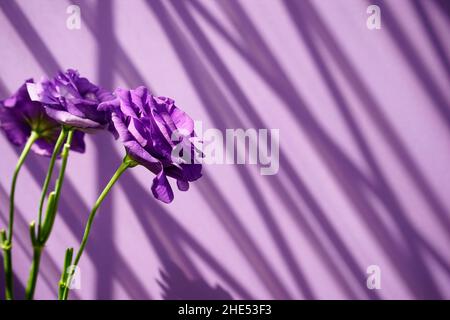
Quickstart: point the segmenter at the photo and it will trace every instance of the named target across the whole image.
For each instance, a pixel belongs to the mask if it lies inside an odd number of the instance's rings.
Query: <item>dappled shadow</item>
[[[131,60],[124,50],[119,44],[112,30],[112,10],[109,14],[108,12],[111,8],[107,9],[105,18],[101,12],[93,10],[89,10],[88,5],[84,5],[82,19],[85,24],[99,45],[101,57],[99,61],[101,63],[101,59],[105,59],[105,61],[110,61],[114,58],[114,65],[107,65],[111,69],[110,72],[119,74],[131,88],[141,85],[145,83],[144,77]],[[100,11],[105,6],[105,9],[113,4],[104,4],[103,1],[97,1]],[[72,0],[71,3],[81,5],[86,1]],[[108,50],[112,50],[112,55],[110,58]],[[105,35],[107,35],[107,39],[101,38]],[[111,20],[109,21],[101,21],[104,19]],[[110,80],[103,79],[109,82]]]
[[[208,113],[214,118],[216,128],[223,129],[241,124],[241,120],[237,119],[223,94],[217,87],[207,71],[202,65],[201,60],[194,52],[175,28],[174,24],[159,2],[151,1],[147,3],[155,10],[156,16],[161,18],[162,26],[168,33],[168,37],[172,39],[173,46],[186,69],[186,73],[191,77],[192,83],[196,86],[198,94],[208,108]],[[249,116],[255,123],[255,127],[266,127],[255,113],[247,99],[225,67],[199,30],[187,16],[186,9],[178,11],[192,33],[198,39],[202,49],[207,53],[207,57],[211,59],[214,67],[219,68],[220,76],[225,77],[225,83],[230,86],[235,97],[237,96],[245,112],[251,112]],[[295,171],[289,164],[284,156],[280,155],[281,162],[280,170],[287,171],[290,178],[295,180],[294,185],[303,186],[303,192],[298,193],[301,197],[305,198],[312,212],[324,222],[325,217],[321,212],[319,205],[315,202],[303,183],[300,182]],[[351,255],[330,224],[326,224],[327,235],[332,238],[332,243],[339,248],[338,252],[343,255],[344,260],[353,270],[353,275],[358,278],[357,283],[361,286],[363,273],[356,265]],[[295,207],[293,199],[289,199],[289,195],[284,186],[279,182],[277,177],[270,177],[273,188],[283,200],[288,198],[283,204],[290,205],[289,212],[295,216],[297,221],[306,222],[303,218],[298,215],[299,209]],[[255,204],[261,209],[264,201],[254,184],[250,184],[252,180],[244,168],[239,172],[251,195],[254,199]],[[208,184],[205,200],[212,203],[215,212],[223,212],[230,217],[230,208],[226,203],[215,200],[210,200],[219,189],[214,189]],[[265,209],[261,213],[273,237],[278,234],[274,232],[276,225],[264,215]],[[240,237],[242,230],[236,229],[232,232],[233,237]],[[248,32],[248,28],[239,25],[240,32]],[[279,72],[270,72],[266,74],[282,77]],[[295,275],[295,264],[288,265]],[[289,255],[284,254],[285,260],[289,263]],[[282,250],[283,243],[278,241],[278,244]],[[335,267],[333,274],[340,274]],[[331,259],[329,255],[325,258],[329,263]],[[264,275],[264,270],[259,272],[260,276]],[[312,236],[312,231],[306,233]],[[256,50],[261,54],[262,49]],[[207,182],[200,181],[199,185]],[[300,279],[299,286],[303,287]],[[230,222],[223,225],[229,226]],[[302,225],[304,229],[308,225]],[[253,260],[252,266],[256,265]],[[277,78],[276,83],[281,79]],[[243,21],[240,17],[239,21]]]
[[[450,135],[450,109],[449,102],[431,74],[423,60],[419,55],[415,47],[409,37],[407,32],[405,32],[389,8],[388,1],[378,0],[367,0],[367,4],[376,4],[385,9],[383,12],[383,26],[388,29],[388,33],[391,37],[398,50],[402,55],[405,61],[409,64],[411,72],[416,75],[417,81],[421,83],[421,87],[433,103],[431,104],[437,111],[445,123]],[[424,10],[422,14],[426,14]],[[421,20],[425,22],[427,20]]]
[[[150,192],[150,188],[144,189],[132,174],[128,173],[123,176],[118,183],[127,197],[135,215],[145,232],[146,236],[157,254],[164,268],[169,268],[174,262],[191,279],[201,279],[201,275],[191,260],[186,254],[184,249],[181,244],[188,245],[201,259],[205,263],[219,276],[226,282],[228,286],[245,299],[250,299],[252,298],[248,291],[223,267],[217,262],[215,258],[196,241],[192,235],[191,235],[178,224],[164,208],[158,205]],[[121,160],[117,156],[116,160]]]
[[[390,213],[410,250],[409,253],[401,252],[399,248],[395,249],[394,242],[386,228],[382,227],[381,221],[373,215],[369,218],[370,211],[363,216],[366,220],[370,230],[378,234],[378,239],[393,261],[397,261],[397,266],[404,276],[406,283],[412,286],[418,297],[440,297],[437,289],[425,264],[422,249],[429,250],[430,246],[426,242],[416,231],[406,217],[404,212],[395,196],[394,192],[389,186],[381,170],[375,160],[360,131],[356,128],[356,124],[352,119],[351,114],[342,110],[351,128],[353,124],[353,135],[358,140],[358,144],[372,172],[376,188],[371,190]],[[308,1],[303,1],[300,10],[286,1],[290,13],[294,16],[293,21],[299,26],[298,30],[305,40],[308,36],[305,23],[309,25],[311,29],[317,32],[333,55],[344,74],[355,88],[355,92],[360,96],[362,104],[366,109],[383,134],[389,134],[386,139],[387,143],[393,144],[392,148],[398,155],[399,160],[409,169],[409,173],[428,202],[436,216],[448,232],[448,214],[428,184],[411,157],[382,114],[380,109],[360,78],[347,60],[320,18]],[[334,97],[341,109],[346,106],[342,98],[338,96],[334,89]],[[312,53],[320,67],[324,68],[323,62],[318,61],[320,55],[317,50]],[[404,260],[406,264],[403,268],[398,259]],[[414,265],[414,269],[408,267],[408,261]],[[322,70],[322,76],[329,74],[326,70]],[[309,39],[309,48],[313,47],[311,39]],[[329,86],[333,87],[333,83],[329,82]]]
[[[319,12],[309,0],[298,1],[284,0],[282,5],[310,56],[325,88],[331,97],[369,172],[364,173],[322,126],[289,77],[240,3],[236,1],[223,1],[216,3],[237,33],[232,36],[199,0],[186,2],[147,0],[146,4],[161,26],[202,103],[217,129],[241,127],[248,121],[256,128],[270,127],[262,120],[260,106],[255,106],[237,80],[240,75],[233,73],[198,21],[199,16],[241,57],[280,100],[306,135],[345,196],[396,270],[412,295],[417,298],[442,298],[426,258],[430,257],[450,276],[450,269],[446,257],[421,235],[409,219],[405,209],[377,158],[376,153],[351,108],[342,86],[331,70],[337,68],[351,88],[361,106],[382,137],[445,232],[446,238],[450,239],[450,214],[394,128],[393,121],[384,114],[382,107],[336,39]],[[139,244],[139,250],[153,247],[161,263],[159,284],[165,299],[228,299],[231,295],[219,286],[213,287],[207,283],[186,248],[210,268],[237,297],[252,299],[251,292],[215,259],[216,252],[209,252],[160,205],[151,197],[150,186],[143,188],[130,169],[121,179],[118,184],[144,231],[147,242]],[[279,175],[265,178],[279,201],[296,224],[298,231],[310,242],[324,266],[347,298],[379,298],[378,293],[365,288],[365,272],[320,204],[301,175],[303,169],[281,151]],[[218,219],[272,298],[287,299],[299,297],[288,290],[270,259],[240,221],[238,211],[226,199],[212,172],[208,171],[201,180],[195,183],[205,203]],[[114,209],[111,199],[115,191],[104,202],[96,219],[86,253],[92,260],[97,272],[96,298],[113,299],[113,280],[117,279],[130,298],[150,298],[148,291],[114,245],[113,233]],[[120,45],[113,31],[113,6],[111,2],[98,1],[94,11],[83,5],[83,20],[98,44],[97,65],[100,85],[112,90],[115,75],[120,75],[130,88],[146,84],[144,77]],[[294,248],[288,244],[288,236],[278,224],[276,213],[270,209],[269,200],[264,196],[259,180],[252,175],[248,167],[236,167],[236,171],[281,257],[301,297],[312,299],[317,297],[302,268],[302,244]],[[416,51],[414,44],[389,10],[383,10],[383,20],[392,39],[443,121],[450,130],[450,111],[446,97]],[[0,8],[39,64],[48,75],[54,74],[60,67],[40,36],[17,4],[12,2],[0,2]],[[65,179],[59,215],[73,234],[80,240],[89,208],[84,202],[70,179]],[[101,191],[122,159],[114,150],[112,137],[105,133],[92,137],[96,150],[97,193]],[[435,53],[448,77],[450,68],[443,43],[434,29],[424,3],[414,0],[411,4],[431,42]],[[26,164],[36,182],[41,185],[47,168],[45,161],[33,156]],[[56,288],[59,271],[47,254],[43,257],[44,280]],[[381,218],[380,207],[374,204],[374,199],[389,215],[402,243]],[[231,93],[245,117],[235,111],[227,93]],[[441,8],[449,8],[446,1],[434,1]],[[8,91],[0,80],[0,95]],[[323,50],[333,57],[332,61],[327,60]],[[298,207],[299,198],[305,204],[305,208]],[[18,242],[23,251],[27,244]],[[386,2],[370,1],[384,6]],[[318,225],[320,235],[312,225]],[[79,5],[85,1],[71,1]],[[156,281],[151,276],[146,281]]]
[[[43,41],[40,35],[33,27],[30,22],[15,1],[0,1],[0,8],[3,12],[5,17],[7,18],[18,34],[23,39],[23,43],[27,46],[28,50],[40,64],[41,66],[48,76],[52,76],[60,69],[56,60]]]
[[[97,284],[96,289],[96,295],[97,299],[111,299],[113,292],[113,277],[116,257],[115,256],[116,250],[113,249],[115,245],[114,241],[113,224],[114,216],[119,212],[113,208],[111,197],[107,197],[103,202],[101,208],[103,214],[99,214],[96,219],[98,237],[97,242],[97,249],[95,256],[97,275],[96,280]],[[98,70],[99,85],[110,90],[113,86],[114,82],[114,72],[111,66],[115,65],[116,47],[110,44],[113,37],[113,23],[112,18],[113,14],[112,1],[97,1],[95,10],[96,14],[96,29],[99,36],[98,43],[98,60],[97,64]],[[109,142],[109,137],[101,137],[104,139],[95,139],[96,164],[97,184],[96,194],[100,195],[106,184],[112,176],[117,168],[117,164],[111,161],[105,161],[105,156],[111,153],[112,146]]]
[[[450,79],[450,60],[445,51],[444,44],[437,33],[433,25],[432,21],[433,17],[431,17],[427,9],[427,6],[420,0],[413,0],[412,5],[417,15],[422,23],[423,27],[427,34],[437,57],[439,58],[442,65],[443,70],[447,75],[449,81]],[[446,10],[450,13],[450,2],[447,1],[447,6]]]
[[[163,299],[168,300],[228,300],[233,299],[231,295],[218,285],[214,287],[210,286],[204,279],[197,279],[193,280],[189,279],[177,265],[173,263],[166,265],[166,269],[160,271],[160,280],[156,280],[161,287]]]
[[[316,60],[328,86],[332,93],[360,149],[373,172],[373,176],[369,179],[365,178],[340,150],[318,125],[283,73],[258,34],[236,2],[221,3],[245,41],[241,42],[252,48],[246,53],[237,42],[220,27],[197,1],[193,1],[196,7],[230,43],[255,69],[280,95],[292,109],[295,115],[299,116],[299,123],[318,143],[319,152],[331,155],[325,159],[351,201],[367,222],[370,227],[379,226],[372,231],[393,260],[399,270],[407,271],[404,279],[408,284],[412,278],[421,279],[411,289],[420,297],[440,297],[423,260],[421,249],[417,245],[422,245],[427,242],[418,235],[407,220],[399,203],[374,159],[372,153],[354,119],[345,106],[345,101],[329,75],[329,71],[324,69],[320,61]],[[219,105],[226,100],[202,66],[200,60],[175,28],[159,2],[148,2],[150,6],[157,9],[156,16],[161,17],[162,23],[187,72],[204,102],[219,128],[225,128],[224,120],[229,119],[235,125],[240,123],[230,115],[230,107],[226,105],[218,108],[228,112],[214,118],[214,106]],[[247,113],[251,106],[204,36],[182,3],[173,2],[174,8],[200,46],[203,52],[217,71]],[[392,215],[410,248],[410,253],[402,252],[392,246],[395,242],[381,223],[365,192],[361,192],[361,184],[376,196]],[[447,226],[449,217],[404,147],[396,143],[397,152],[400,152],[419,188],[434,210],[439,220]],[[324,215],[317,215],[318,209],[314,214],[328,234],[335,235],[334,244],[341,243],[341,251],[346,259],[351,261],[351,255],[344,250],[341,242]],[[361,90],[365,101],[369,100],[369,107],[374,107],[374,102],[367,90]],[[249,190],[255,190],[254,185],[249,184],[250,179],[244,173],[242,181],[247,185]],[[249,113],[248,117],[257,125],[261,123],[256,113]],[[317,208],[304,185],[302,195],[307,195],[312,208]],[[352,82],[357,81],[357,87],[363,85],[355,72],[351,70]],[[303,7],[306,16],[317,15],[310,7]],[[295,173],[289,175],[295,181],[295,185],[302,185]],[[297,12],[292,10],[293,2],[288,2],[290,14]],[[294,21],[307,20],[300,15],[296,15]],[[331,37],[323,32],[323,23],[319,29],[323,36]],[[413,270],[409,268],[411,261],[417,267]],[[208,97],[209,91],[213,91],[214,98]],[[265,203],[256,198],[255,204]],[[313,26],[316,21],[308,19]],[[305,27],[300,30],[305,36]],[[388,130],[392,138],[394,131]],[[380,117],[379,108],[375,109]],[[384,121],[384,128],[388,124]],[[287,168],[282,165],[282,170]],[[309,47],[313,42],[309,41]]]

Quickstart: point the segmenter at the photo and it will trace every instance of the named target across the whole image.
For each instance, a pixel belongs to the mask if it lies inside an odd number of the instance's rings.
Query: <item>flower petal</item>
[[[34,144],[33,144],[31,148],[33,151],[34,152],[39,155],[49,157],[52,155],[55,143],[50,143],[50,142],[46,140],[41,138],[41,139],[36,140]]]
[[[194,129],[194,122],[191,117],[190,117],[184,112],[175,106],[173,106],[170,112],[170,115],[180,133],[181,133],[186,136],[190,136],[193,133]]]
[[[112,112],[117,110],[120,106],[120,100],[118,98],[111,100],[102,102],[98,105],[97,110],[102,111],[107,111]]]
[[[117,88],[115,92],[117,97],[120,99],[120,108],[123,113],[124,114],[131,117],[137,118],[136,109],[133,104],[131,95],[131,91],[120,88]]]
[[[44,80],[44,81],[36,83],[28,83],[26,84],[28,93],[31,100],[34,101],[38,101],[45,104],[56,104],[59,102],[52,95],[55,91],[54,87],[48,80]]]
[[[129,131],[141,146],[144,147],[146,146],[150,137],[144,126],[141,121],[135,118],[131,118],[128,128]]]
[[[147,88],[143,86],[140,86],[134,90],[130,90],[130,94],[132,103],[138,108],[141,113],[148,113],[147,102],[150,95]]]
[[[105,126],[92,120],[76,116],[66,111],[54,109],[48,106],[44,106],[45,110],[48,116],[63,124],[79,128],[88,129],[101,129],[105,127]]]
[[[126,141],[124,145],[128,154],[135,160],[148,169],[154,173],[160,172],[162,165],[159,160],[153,157],[141,146],[135,141]]]
[[[151,189],[153,194],[155,198],[165,203],[171,203],[174,197],[173,191],[165,174],[164,175],[164,170],[160,170],[162,171],[153,179],[153,183]]]
[[[20,146],[26,143],[27,139],[30,134],[31,130],[26,124],[24,120],[19,118],[15,113],[14,109],[6,108],[0,104],[0,128],[2,128],[6,135],[8,139],[14,144]]]
[[[81,153],[84,153],[86,148],[85,142],[84,141],[84,137],[85,133],[79,130],[75,130],[73,137],[73,139],[71,145],[71,150]]]
[[[146,150],[140,145],[129,131],[123,120],[123,116],[118,113],[112,113],[112,120],[116,129],[120,139],[123,143],[129,155],[141,164],[145,166],[150,170],[155,173],[160,171],[162,167],[159,160],[155,158]]]
[[[182,167],[183,173],[187,181],[194,181],[198,179],[202,176],[202,165],[200,164],[181,164],[180,166]]]
[[[189,182],[181,180],[177,180],[177,185],[179,190],[182,191],[187,191],[189,188]]]

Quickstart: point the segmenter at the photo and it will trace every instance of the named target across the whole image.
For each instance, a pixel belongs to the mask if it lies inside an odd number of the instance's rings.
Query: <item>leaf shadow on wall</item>
[[[429,271],[424,263],[421,250],[429,251],[440,262],[445,261],[425,240],[416,233],[404,216],[392,190],[380,173],[378,166],[373,160],[370,150],[360,133],[354,125],[351,115],[347,114],[347,123],[352,129],[362,151],[374,171],[375,177],[368,179],[360,175],[355,167],[323,132],[318,126],[313,126],[316,122],[306,110],[300,107],[305,106],[282,74],[279,69],[272,67],[277,65],[265,46],[261,46],[258,42],[258,35],[248,22],[250,21],[237,6],[237,2],[228,3],[224,4],[232,8],[227,11],[237,16],[234,22],[238,23],[239,34],[248,34],[252,36],[245,40],[253,45],[252,50],[255,54],[249,61],[274,90],[282,94],[288,105],[299,119],[299,124],[306,128],[318,142],[319,146],[325,153],[330,155],[328,162],[332,170],[336,170],[336,177],[342,185],[348,196],[369,226],[375,226],[373,232],[394,261],[399,269],[407,271],[405,282],[410,283],[409,279],[415,278],[416,284],[410,288],[419,297],[439,297],[439,293],[430,276]],[[193,56],[194,49],[182,49],[186,45],[184,40],[178,33],[168,17],[158,2],[147,2],[154,9],[157,17],[162,17],[162,25],[166,30],[176,50],[180,52],[180,58],[185,64],[187,74],[192,77],[192,81],[195,85],[199,84],[199,94],[216,89],[210,84],[215,82],[208,79],[206,87],[197,80],[207,74],[204,69],[196,73],[201,59]],[[410,245],[410,252],[403,253],[397,248],[392,248],[393,242],[387,241],[390,237],[389,233],[381,224],[365,193],[361,192],[361,183],[373,193],[392,214],[399,226],[399,231],[403,233],[405,240],[413,239],[419,243]],[[447,224],[446,213],[412,160],[407,154],[401,144],[397,143],[394,148],[400,150],[399,157],[403,160],[424,196],[431,206],[438,219]],[[189,10],[185,10],[183,4],[173,2],[175,11],[180,6],[179,15],[201,47],[215,68],[222,65],[201,34],[200,30],[194,26],[192,20],[189,16]],[[342,55],[337,55],[341,64],[345,63],[349,77],[360,90],[363,102],[368,106],[369,111],[378,110],[374,100],[348,63],[342,61]],[[218,70],[218,74],[225,78],[224,82],[230,86],[235,96],[242,97],[231,85],[233,82],[223,68]],[[394,131],[388,129],[387,122],[378,114],[374,114],[375,120],[387,133]],[[217,100],[204,101],[209,108],[211,114],[214,105],[222,101],[222,96],[214,93]],[[333,82],[328,81],[328,85],[338,102],[343,102],[337,88],[333,86]],[[322,216],[315,214],[329,235],[332,227]],[[317,15],[310,7],[303,7],[304,16]],[[308,20],[296,13],[296,20]],[[411,258],[418,270],[411,270]],[[323,24],[315,27],[324,32]],[[245,108],[245,99],[240,98],[241,103]],[[224,105],[221,110],[229,110],[228,106]],[[306,31],[302,29],[301,33],[303,39]],[[388,138],[398,141],[391,134]],[[317,20],[307,21],[313,25]],[[343,257],[350,256],[343,251]],[[189,63],[189,57],[193,57],[193,61]],[[340,49],[335,46],[333,52]],[[330,39],[327,32],[324,36]],[[274,70],[267,70],[268,66]],[[193,1],[198,6],[198,1]],[[228,35],[227,40],[232,39]],[[243,54],[244,58],[249,57]]]
[[[166,269],[160,271],[161,280],[157,281],[162,290],[162,297],[166,300],[231,300],[232,296],[219,285],[212,287],[202,279],[196,279],[192,280],[188,278],[180,268],[176,264],[172,263],[167,265]]]

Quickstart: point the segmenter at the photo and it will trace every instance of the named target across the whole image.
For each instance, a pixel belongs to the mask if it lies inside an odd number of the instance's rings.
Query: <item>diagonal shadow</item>
[[[97,263],[96,263],[97,275],[97,299],[112,299],[113,270],[115,269],[115,258],[114,254],[116,250],[111,249],[115,246],[113,239],[113,222],[114,216],[117,212],[112,205],[111,197],[107,197],[102,204],[97,220],[97,231],[100,238],[97,243],[98,249],[95,253]],[[105,88],[113,88],[114,83],[114,73],[111,67],[115,65],[116,46],[111,45],[113,37],[113,14],[112,1],[98,1],[96,4],[96,29],[99,36],[97,41],[98,49],[98,65],[99,85]],[[95,139],[97,183],[97,194],[101,193],[104,187],[116,170],[116,163],[109,161],[105,161],[105,156],[111,153],[112,146],[109,142],[109,137],[102,136],[103,139]]]
[[[442,42],[435,30],[432,23],[432,18],[428,12],[426,6],[424,6],[423,1],[417,0],[413,0],[412,5],[414,9],[416,14],[420,19],[424,29],[432,45],[437,57],[439,58],[443,68],[446,73],[448,78],[450,79],[450,62],[445,50]],[[447,9],[450,13],[450,5],[448,5]]]
[[[416,266],[416,270],[411,274],[410,278],[420,275],[423,280],[417,284],[416,292],[420,292],[423,288],[430,287],[426,290],[431,294],[437,291],[430,274],[419,252],[416,241],[418,235],[405,216],[404,210],[396,198],[395,193],[389,186],[385,177],[381,169],[374,158],[373,154],[366,142],[362,132],[357,123],[351,114],[346,100],[340,91],[332,75],[313,40],[308,29],[307,19],[308,13],[307,9],[297,8],[292,7],[292,3],[287,3],[288,10],[291,15],[296,17],[293,20],[297,25],[308,48],[318,70],[334,99],[338,108],[357,143],[358,147],[363,155],[376,180],[381,200],[387,211],[391,212],[392,217],[403,237],[405,244],[410,248],[410,256],[402,257],[402,252],[400,248],[394,245],[395,241],[389,234],[389,232],[380,219],[376,217],[369,219],[365,219],[365,215],[361,216],[366,220],[367,224],[377,237],[379,242],[383,244],[384,251],[389,253],[392,260],[403,260],[410,261],[412,265]],[[408,277],[404,280],[408,283]]]
[[[385,140],[389,143],[396,141],[392,147],[395,152],[400,151],[398,155],[400,161],[404,161],[408,168],[412,177],[420,191],[422,191],[424,198],[429,204],[431,208],[441,222],[445,225],[444,229],[447,230],[445,222],[446,214],[442,204],[433,193],[427,183],[424,177],[410,157],[399,140],[395,135],[393,130],[388,125],[387,120],[383,128],[383,121],[380,121],[380,131],[384,133],[389,132],[389,137]],[[347,67],[342,69],[344,73],[348,72],[349,80],[350,82],[352,78],[355,82],[356,92],[358,93],[368,94],[367,90],[364,86],[360,87],[363,83],[356,75],[355,71],[351,69],[351,65],[345,59],[345,57],[333,41],[332,37],[325,37],[324,35],[323,39],[326,44],[331,46],[330,51],[332,51],[333,55],[343,65]],[[381,113],[379,113],[379,108],[374,99],[369,94],[367,98],[368,105],[364,104],[364,100],[362,99],[362,105],[368,108],[368,110],[374,112],[374,120],[384,120]],[[428,251],[432,256],[436,257],[437,253],[432,248],[420,235],[416,234],[417,242],[422,245],[424,250]],[[323,23],[315,26],[315,30],[320,30],[324,27]],[[308,17],[314,17],[314,12],[308,15]],[[378,193],[378,195],[382,200],[382,194]],[[377,195],[377,189],[373,192]]]
[[[0,1],[0,7],[6,17],[15,30],[20,36],[27,47],[29,52],[33,55],[36,60],[41,62],[41,65],[48,76],[55,74],[60,69],[56,60],[48,49],[40,36],[33,27],[28,19],[15,1]]]
[[[149,242],[154,248],[166,270],[170,270],[174,262],[190,279],[195,279],[202,281],[201,276],[189,257],[183,252],[181,240],[187,243],[199,256],[208,265],[220,276],[226,281],[229,286],[241,296],[246,299],[251,299],[251,295],[200,245],[196,242],[192,236],[175,221],[165,209],[157,205],[154,199],[152,198],[149,190],[145,190],[131,173],[122,176],[118,183],[127,197],[135,215],[144,230]],[[110,153],[110,161],[114,163],[120,163],[121,159],[114,153]]]
[[[163,299],[168,300],[230,300],[232,299],[231,295],[219,286],[213,287],[209,286],[205,281],[194,280],[190,280],[176,264],[172,263],[167,269],[161,271],[161,280],[158,282],[163,292]]]
[[[83,12],[82,19],[98,43],[105,43],[105,41],[101,38],[106,31],[108,34],[108,48],[113,48],[114,50],[115,64],[108,67],[114,68],[123,79],[127,82],[130,87],[135,87],[146,83],[141,73],[134,65],[131,60],[118,42],[113,32],[106,27],[101,27],[103,16],[97,16],[95,12],[90,11],[86,4],[83,8]],[[84,2],[77,0],[71,0],[71,3],[79,5]],[[108,59],[108,53],[104,52],[101,57]],[[98,1],[98,5],[103,7],[102,1]],[[112,14],[109,15],[112,19]],[[98,29],[99,25],[101,29]]]
[[[450,21],[450,3],[446,0],[434,0],[436,1],[431,1],[442,13],[446,15],[449,19]]]
[[[241,24],[244,20],[244,22],[247,20],[240,15],[238,15],[239,18],[234,19],[240,23],[236,27],[240,30],[240,34],[245,34],[246,26]],[[253,43],[254,46],[256,41],[255,39],[258,39],[258,36],[254,34],[254,33],[250,31],[252,40],[248,41]],[[371,209],[367,207],[367,203],[361,203],[357,205],[359,209],[360,210],[366,207],[366,209]],[[233,7],[234,6],[232,10],[228,10],[231,12],[236,15],[236,13],[240,11],[236,9],[235,3],[232,3]],[[254,50],[259,53],[263,52],[265,51],[263,50],[267,48],[258,48],[257,50]],[[271,66],[275,65],[275,63],[271,63],[269,64],[264,64],[267,65],[271,65]],[[349,193],[350,197],[350,199],[352,198],[352,194],[353,193]],[[229,3],[225,3],[230,6],[232,5]],[[343,178],[344,182],[345,180],[345,176]],[[254,61],[256,60],[258,59],[254,59]],[[354,196],[356,196],[356,194],[353,195]],[[263,68],[263,66],[260,67]],[[363,196],[363,194],[360,195]]]
[[[448,228],[449,223],[444,206],[434,194],[424,176],[395,133],[393,129],[389,126],[386,118],[365,85],[339,49],[335,41],[324,28],[323,23],[317,23],[319,33],[325,44],[337,59],[344,74],[355,87],[355,91],[363,106],[367,109],[369,114],[378,127],[396,156],[404,163],[408,173],[427,202],[440,221]],[[251,43],[253,50],[248,52],[243,49],[207,12],[197,1],[193,0],[192,3],[217,32],[223,36],[230,44],[262,78],[288,106],[301,106],[303,102],[296,97],[294,87],[284,75],[280,66],[260,37],[251,23],[244,19],[242,13],[234,20],[231,14],[230,18],[234,23],[236,28],[244,39],[244,43]],[[370,190],[375,188],[358,170],[338,147],[328,143],[329,138],[325,136],[323,140],[336,155],[341,163],[351,175],[363,182]],[[307,129],[305,122],[311,121],[311,117],[301,115],[298,110],[292,109],[300,124]],[[231,13],[239,12],[239,8],[232,8]]]
[[[385,205],[390,206],[396,210],[397,212],[400,208],[401,209],[395,199],[395,197],[392,197],[392,192],[389,192],[390,189],[388,187],[385,183],[382,183],[382,188],[378,188],[384,192],[384,195],[382,192],[381,195],[388,199],[388,201],[383,202]],[[239,29],[241,33],[246,29],[243,29],[241,24]],[[241,17],[237,20],[240,22],[245,21]],[[231,12],[236,13],[235,7]],[[217,66],[217,62],[214,61],[213,64]],[[377,195],[380,195],[380,192],[377,190]],[[220,74],[223,74],[223,71],[219,71]],[[225,82],[229,83],[229,81],[225,79]],[[227,39],[231,39],[231,37],[227,37]],[[263,50],[256,50],[260,52]],[[252,37],[253,40],[256,37]],[[387,198],[386,195],[390,195]],[[427,282],[427,279],[425,279],[425,282]],[[386,192],[384,191],[389,190]],[[205,14],[205,12],[202,13]],[[223,32],[223,30],[220,31]],[[382,182],[384,182],[383,179]]]
[[[212,112],[212,108],[220,103],[217,101],[227,101],[222,95],[215,91],[209,97],[207,93],[212,91],[212,83],[215,82],[211,79],[206,79],[203,83],[199,79],[205,78],[208,73],[204,70],[198,71],[199,67],[199,58],[193,56],[191,65],[187,64],[187,57],[192,55],[192,50],[175,47],[179,54],[180,58],[185,64],[187,72],[194,84],[199,88],[198,93],[204,101],[204,104],[210,107],[210,112],[216,122],[222,123],[220,127],[227,127],[220,121],[228,115],[225,114],[215,116]],[[362,283],[361,271],[359,269],[343,243],[339,238],[337,234],[328,223],[328,235],[338,247],[340,249],[338,252],[345,257],[344,261],[354,270],[353,275],[358,278],[358,283]],[[313,199],[305,187],[301,196],[305,198],[312,211],[323,220],[325,216]],[[182,38],[177,36],[173,31],[168,30],[168,36],[176,41],[172,41],[179,46],[182,42]],[[284,199],[288,195],[284,188],[279,189],[278,186],[273,188]],[[234,91],[235,96],[240,95],[239,102],[246,101],[241,105],[248,106],[248,99],[242,99],[244,94]],[[215,66],[219,66],[223,64],[218,59],[214,59],[211,63]],[[225,105],[218,109],[227,110],[227,114],[230,114],[230,107]],[[227,77],[225,81],[227,84],[235,82],[231,77]],[[222,75],[228,72],[222,68],[217,72]],[[294,209],[290,212],[296,215],[298,221],[298,210]],[[192,33],[198,36],[198,30],[190,29]],[[285,161],[282,169],[289,168]],[[296,175],[293,169],[288,175]],[[301,181],[295,181],[295,185],[300,185]],[[202,42],[202,47],[205,51],[205,42]],[[157,12],[157,16],[161,16],[162,12]],[[334,275],[337,273],[335,268],[332,273]],[[164,17],[163,21],[167,21],[168,17]],[[292,204],[292,199],[287,203]],[[235,120],[230,123],[238,123]],[[286,159],[281,157],[283,161]],[[274,177],[273,181],[277,181]],[[308,232],[310,235],[314,233]],[[253,118],[257,117],[253,115]]]
[[[400,25],[392,14],[388,7],[387,2],[380,0],[367,0],[369,4],[377,4],[382,8],[386,8],[383,12],[383,23],[387,28],[394,44],[397,46],[398,50],[403,56],[405,60],[409,65],[411,71],[415,73],[417,79],[422,85],[422,87],[432,102],[437,111],[445,122],[448,130],[450,131],[450,107],[444,95],[436,84],[433,78],[429,73],[425,64],[418,54],[413,45]]]
[[[175,49],[187,72],[196,87],[201,87],[206,90],[198,90],[200,97],[204,102],[204,105],[212,106],[218,102],[215,100],[211,101],[211,95],[205,91],[211,91],[214,82],[211,78],[206,79],[208,74],[201,65],[200,60],[192,57],[193,53],[176,44],[182,43],[183,40],[174,27],[163,5],[157,2],[147,2],[150,8],[161,21],[161,25],[166,31],[171,39]],[[241,225],[229,205],[225,201],[221,201],[226,205],[227,210],[219,209],[210,198],[205,196],[205,200],[211,203],[214,207],[217,213],[222,212],[221,219],[227,219],[224,223],[237,244],[241,246],[241,250],[245,250],[246,256],[253,268],[259,269],[258,273],[269,290],[274,292],[273,284],[277,286],[278,294],[287,294],[287,293],[267,263],[263,264],[264,258],[261,254],[255,255],[256,251],[242,245],[243,242],[238,240],[241,237],[245,237],[245,244],[249,245],[254,248],[256,246],[246,234],[245,230]],[[281,236],[279,231],[271,218],[271,215],[264,200],[260,199],[255,202],[262,213],[266,214],[263,219],[271,230],[271,234],[276,236],[275,241],[290,262],[289,267],[294,271],[294,276],[298,276],[296,280],[302,282],[302,284],[307,296],[311,296],[310,290],[299,270],[293,270],[296,266],[293,257]],[[249,188],[255,189],[255,185],[250,175],[245,170],[239,171],[247,176],[244,180],[250,184]],[[214,93],[217,100],[226,101],[222,94],[217,95],[218,91]],[[199,184],[206,183],[213,183],[205,176]],[[226,128],[224,122],[220,122],[219,128]],[[231,114],[221,114],[225,118],[229,118]],[[211,84],[211,87],[205,88],[205,83]],[[267,219],[271,219],[272,224],[267,224]],[[230,111],[229,105],[222,107]],[[258,193],[252,193],[253,196],[258,197]],[[217,187],[214,193],[218,192]]]

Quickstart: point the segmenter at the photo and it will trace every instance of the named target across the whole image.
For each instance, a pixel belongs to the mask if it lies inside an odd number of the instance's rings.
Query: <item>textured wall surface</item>
[[[280,171],[274,176],[262,176],[255,165],[205,165],[204,176],[185,193],[176,191],[174,202],[167,206],[156,201],[149,192],[153,174],[139,167],[127,172],[101,207],[86,254],[81,261],[81,289],[73,292],[72,299],[117,299],[206,298],[221,297],[269,299],[344,298],[374,299],[450,298],[450,42],[448,38],[450,19],[449,1],[280,0],[100,1],[0,0],[0,98],[5,98],[29,77],[51,76],[59,69],[73,68],[105,88],[146,86],[158,94],[173,97],[179,106],[208,128],[280,128]],[[124,150],[108,133],[88,137],[86,154],[71,153],[59,213],[45,252],[36,297],[54,299],[66,247],[78,247],[90,207],[120,162]],[[27,224],[36,217],[40,190],[49,160],[31,154],[18,181],[16,230],[13,254],[18,295],[24,291],[31,255]],[[0,226],[7,224],[8,196],[13,169],[21,151],[0,134]],[[381,7],[381,30],[368,30],[366,7],[374,3]],[[381,270],[381,290],[366,289],[366,268],[377,264]],[[71,4],[81,6],[81,30],[68,30],[66,8]]]

